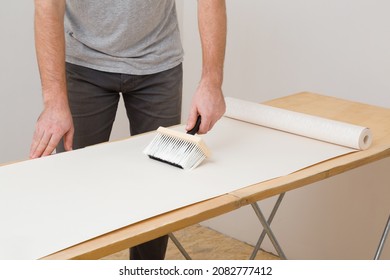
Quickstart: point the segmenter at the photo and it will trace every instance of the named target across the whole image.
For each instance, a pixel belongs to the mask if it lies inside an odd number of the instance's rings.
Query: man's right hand
[[[52,154],[62,137],[64,140],[64,147],[66,151],[72,150],[74,128],[71,114],[68,106],[62,106],[58,107],[49,107],[44,109],[37,121],[30,150],[30,158],[36,158]]]

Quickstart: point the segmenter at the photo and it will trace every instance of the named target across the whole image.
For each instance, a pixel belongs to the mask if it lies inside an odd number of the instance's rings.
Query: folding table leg
[[[378,260],[379,259],[383,249],[386,239],[387,239],[390,228],[390,214],[382,236],[380,240],[380,242],[375,255],[374,260]]]
[[[277,241],[270,227],[270,225],[284,197],[285,193],[279,194],[279,196],[267,221],[264,216],[257,203],[253,203],[251,204],[257,216],[263,227],[263,230],[250,258],[252,261],[256,256],[258,251],[264,239],[266,234],[267,234],[271,241],[279,256],[283,259],[287,259],[281,247]],[[169,237],[182,254],[187,260],[191,260],[191,258],[179,241],[174,235],[173,233],[168,233]]]
[[[186,260],[191,260],[191,258],[179,241],[174,235],[173,233],[169,233],[168,235],[169,237],[175,245],[179,250],[183,256],[184,256]]]
[[[271,241],[279,256],[283,259],[287,259],[282,249],[272,231],[270,227],[270,225],[280,205],[285,194],[286,193],[281,193],[283,194],[280,194],[276,202],[268,219],[269,220],[266,220],[261,210],[257,203],[252,203],[251,205],[263,227],[263,230],[255,247],[250,258],[252,260],[255,258],[257,253],[260,248],[261,244],[263,241],[266,234],[267,234]]]

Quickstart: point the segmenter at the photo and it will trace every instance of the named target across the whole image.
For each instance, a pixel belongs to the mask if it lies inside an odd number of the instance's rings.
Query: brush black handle
[[[200,114],[197,118],[197,120],[194,127],[191,130],[187,131],[187,134],[195,135],[198,131],[200,127],[201,122],[201,118]]]

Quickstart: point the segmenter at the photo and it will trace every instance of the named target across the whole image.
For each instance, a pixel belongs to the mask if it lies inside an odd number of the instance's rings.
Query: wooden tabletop
[[[42,259],[97,259],[125,249],[166,234],[237,209],[254,202],[319,181],[355,168],[390,156],[390,109],[359,103],[312,93],[304,92],[265,102],[268,105],[336,120],[371,128],[373,136],[373,143],[369,149],[334,158],[288,175],[249,186],[215,198],[178,209],[128,226],[95,238],[45,257]]]

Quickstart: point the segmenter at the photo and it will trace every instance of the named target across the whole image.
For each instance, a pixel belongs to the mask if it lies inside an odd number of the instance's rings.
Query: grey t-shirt
[[[75,64],[103,71],[118,73],[140,75],[156,73],[173,68],[182,62],[183,54],[176,13],[175,0],[66,0],[65,28],[66,48],[66,61]]]

